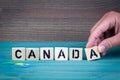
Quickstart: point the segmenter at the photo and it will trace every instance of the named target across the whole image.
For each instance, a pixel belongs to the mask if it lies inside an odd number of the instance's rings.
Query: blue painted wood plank
[[[79,79],[86,80],[94,80],[98,79],[105,80],[111,80],[116,79],[114,80],[119,80],[120,72],[120,48],[119,46],[111,49],[108,52],[107,50],[107,55],[103,57],[99,60],[91,61],[87,61],[84,57],[84,60],[80,61],[42,61],[41,60],[37,61],[15,61],[11,60],[11,51],[12,47],[44,47],[42,46],[49,47],[80,47],[85,48],[86,42],[0,42],[0,79],[3,80],[31,80],[38,79],[47,80],[45,79],[54,80],[81,80]]]

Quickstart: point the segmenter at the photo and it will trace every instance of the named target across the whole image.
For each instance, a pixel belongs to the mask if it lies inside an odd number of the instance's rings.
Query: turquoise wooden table
[[[12,55],[11,50],[12,52],[12,47],[69,47],[80,47],[85,48],[86,42],[0,42],[0,80],[97,80],[120,80],[119,75],[120,77],[120,48],[119,46],[111,49],[108,52],[107,50],[107,55],[103,57],[99,60],[91,61],[87,61],[85,55],[82,61],[69,61],[71,60],[65,61],[54,61],[56,60],[50,61],[40,61],[42,60],[36,61],[26,61],[28,60],[22,61],[13,61],[12,59]]]

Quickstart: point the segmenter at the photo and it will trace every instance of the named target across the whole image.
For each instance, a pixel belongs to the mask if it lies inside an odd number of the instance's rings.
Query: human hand
[[[89,39],[88,37],[88,42],[86,46],[87,47],[89,47],[98,46],[98,50],[103,54],[101,55],[105,55],[105,51],[108,50],[108,49],[118,45],[120,45],[120,13],[112,11],[107,13],[95,24],[95,26],[91,29]]]

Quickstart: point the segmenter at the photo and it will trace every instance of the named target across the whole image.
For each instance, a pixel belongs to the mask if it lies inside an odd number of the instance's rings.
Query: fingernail
[[[98,50],[102,53],[105,53],[106,49],[105,50],[105,46],[101,45],[102,46],[98,46]]]

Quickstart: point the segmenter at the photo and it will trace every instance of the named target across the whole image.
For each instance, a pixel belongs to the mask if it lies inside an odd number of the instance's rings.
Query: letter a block
[[[64,47],[56,47],[55,50],[55,60],[68,60],[68,48]]]
[[[17,48],[12,48],[12,60],[25,60],[25,48],[19,48],[21,47]]]
[[[26,60],[39,60],[39,48],[26,48]]]
[[[82,60],[82,48],[70,48],[69,51],[70,54],[69,59],[72,60]]]
[[[86,56],[87,56],[87,60],[92,60],[99,59],[100,58],[100,54],[98,50],[98,47],[96,45],[95,47],[89,48],[85,48]]]

